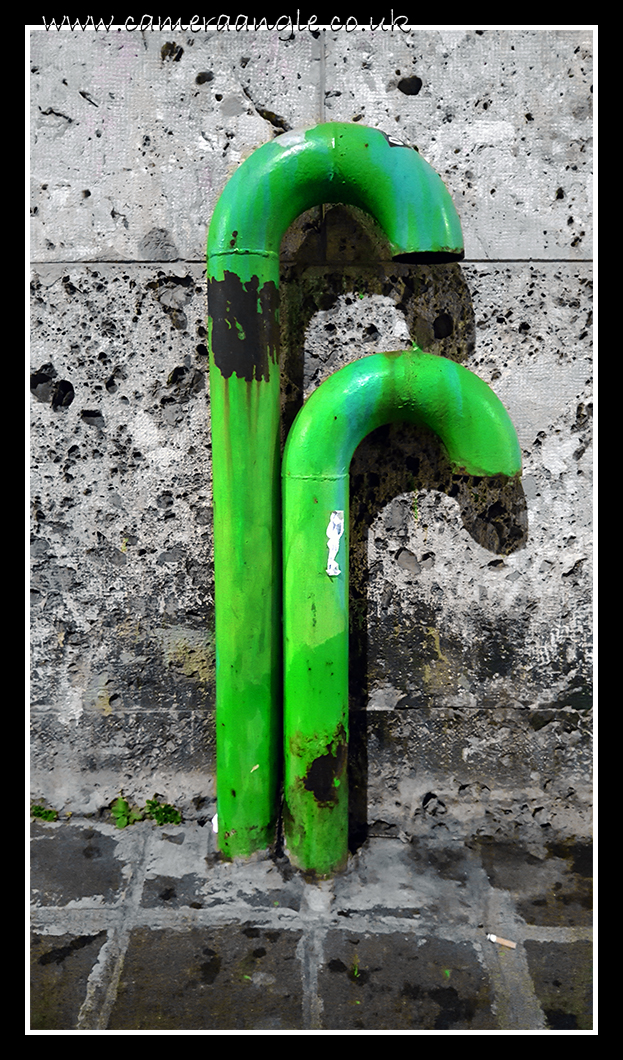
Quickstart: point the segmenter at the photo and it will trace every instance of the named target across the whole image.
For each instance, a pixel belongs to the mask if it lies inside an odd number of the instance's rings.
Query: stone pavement
[[[308,881],[282,857],[259,856],[244,863],[222,861],[208,820],[160,827],[146,820],[122,830],[102,819],[72,818],[57,823],[32,823],[31,1030],[204,1031],[242,1033],[392,1031],[584,1031],[592,1029],[591,846],[581,841],[522,844],[492,837],[463,839],[442,828],[406,843],[397,838],[371,837],[349,861],[348,871],[330,881]],[[517,942],[515,950],[488,941],[487,932]]]

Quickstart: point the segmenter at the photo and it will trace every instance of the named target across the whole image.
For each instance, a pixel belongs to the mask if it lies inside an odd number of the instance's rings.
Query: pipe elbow
[[[353,205],[371,214],[386,234],[394,257],[429,254],[463,258],[463,238],[459,218],[451,197],[439,175],[414,149],[378,130],[352,123],[322,123],[310,129],[288,132],[259,147],[230,178],[215,208],[208,236],[208,258],[251,254],[278,255],[281,240],[291,222],[305,210],[323,203],[342,203]]]
[[[459,217],[450,194],[438,173],[415,149],[379,130],[346,123],[335,123],[336,172],[340,187],[344,188],[344,198],[338,200],[357,206],[372,215],[387,235],[393,258],[408,261],[413,256],[421,260],[421,255],[432,255],[438,260],[461,260],[464,252],[463,236]]]
[[[455,471],[486,476],[500,474],[511,477],[521,471],[521,452],[515,428],[502,403],[484,381],[461,365],[440,356],[427,354],[416,348],[409,351],[371,355],[345,366],[328,379],[312,394],[295,421],[286,444],[283,465],[284,478],[327,478],[347,475],[352,457],[357,446],[370,431],[388,422],[403,420],[431,429],[439,436]]]

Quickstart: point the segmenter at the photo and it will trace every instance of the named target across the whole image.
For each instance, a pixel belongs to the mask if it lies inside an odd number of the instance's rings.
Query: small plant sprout
[[[151,800],[148,800],[145,806],[145,815],[147,818],[154,819],[158,825],[170,824],[177,824],[181,823],[181,813],[169,804],[162,804],[155,798]]]
[[[58,811],[53,809],[46,808],[41,805],[33,805],[31,808],[31,815],[32,817],[47,821],[56,821],[58,818]]]
[[[140,810],[130,807],[126,799],[120,796],[113,803],[111,809],[116,826],[121,829],[126,827],[130,824],[143,819],[143,815]]]

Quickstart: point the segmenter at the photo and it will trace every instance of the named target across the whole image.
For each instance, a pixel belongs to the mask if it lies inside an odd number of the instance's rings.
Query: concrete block
[[[32,259],[39,261],[203,261],[208,223],[226,181],[247,154],[285,128],[318,122],[319,44],[311,34],[298,34],[288,42],[271,33],[173,33],[137,30],[102,33],[32,31],[31,38],[31,175]]]
[[[456,30],[452,29],[370,32],[361,28],[350,33],[327,34],[325,110],[327,120],[357,121],[383,129],[415,146],[445,180],[461,217],[468,259],[582,259],[591,258],[592,54],[591,30]]]
[[[564,838],[590,835],[591,720],[574,711],[550,711],[546,715],[514,707],[485,710],[477,708],[427,708],[355,713],[351,728],[350,763],[351,828],[377,835],[397,835],[404,839],[441,833],[459,838],[472,834],[514,840],[518,833],[540,846],[549,832]]]
[[[383,428],[359,447],[352,470],[351,580],[353,703],[373,710],[426,705],[578,708],[586,706],[590,679],[591,372],[589,267],[540,264],[528,267],[492,265],[395,267],[381,281],[378,267],[349,267],[339,278],[322,268],[284,270],[285,341],[284,402],[293,413],[302,396],[343,363],[378,349],[405,348],[413,338],[472,367],[501,395],[517,425],[524,454],[524,485],[514,492],[451,476],[432,441],[409,427]],[[211,792],[211,711],[214,695],[209,408],[206,391],[205,313],[198,266],[100,266],[39,266],[34,276],[32,372],[33,511],[33,700],[41,776],[58,777],[46,797],[67,798],[69,777],[78,777],[82,800],[89,772],[107,804],[128,781],[150,798],[154,766],[159,776],[196,775],[186,787],[174,781],[175,797],[190,798]],[[584,728],[572,725],[568,740],[583,741]],[[543,751],[536,746],[529,759],[543,762]],[[78,772],[66,757],[78,754]]]
[[[415,145],[443,176],[458,204],[470,259],[541,258],[587,259],[591,257],[592,37],[590,30],[374,31],[361,28],[324,35],[295,31],[285,40],[278,32],[168,33],[164,32],[32,33],[31,50],[33,256],[36,260],[83,259],[161,260],[200,259],[204,253],[206,224],[227,178],[247,152],[286,129],[325,120],[358,121],[382,128]]]

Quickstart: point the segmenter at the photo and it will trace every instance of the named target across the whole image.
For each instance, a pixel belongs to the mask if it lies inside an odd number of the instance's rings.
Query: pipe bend
[[[330,478],[347,474],[356,447],[369,432],[388,422],[404,420],[430,428],[438,435],[455,470],[470,474],[487,476],[497,474],[513,476],[521,471],[521,451],[514,426],[502,403],[483,380],[463,366],[440,356],[428,354],[415,347],[409,351],[374,354],[346,365],[323,383],[310,397],[297,416],[287,440],[283,463],[283,476],[288,477]]]
[[[307,129],[288,132],[259,147],[230,178],[215,208],[208,235],[208,256],[268,253],[278,256],[281,239],[294,219],[305,210],[325,202],[352,204],[371,214],[385,231],[394,256],[426,253],[449,254],[459,259],[463,254],[463,240],[460,221],[451,196],[436,171],[414,149],[376,129],[353,123],[329,122]],[[213,262],[215,271],[224,263]]]

